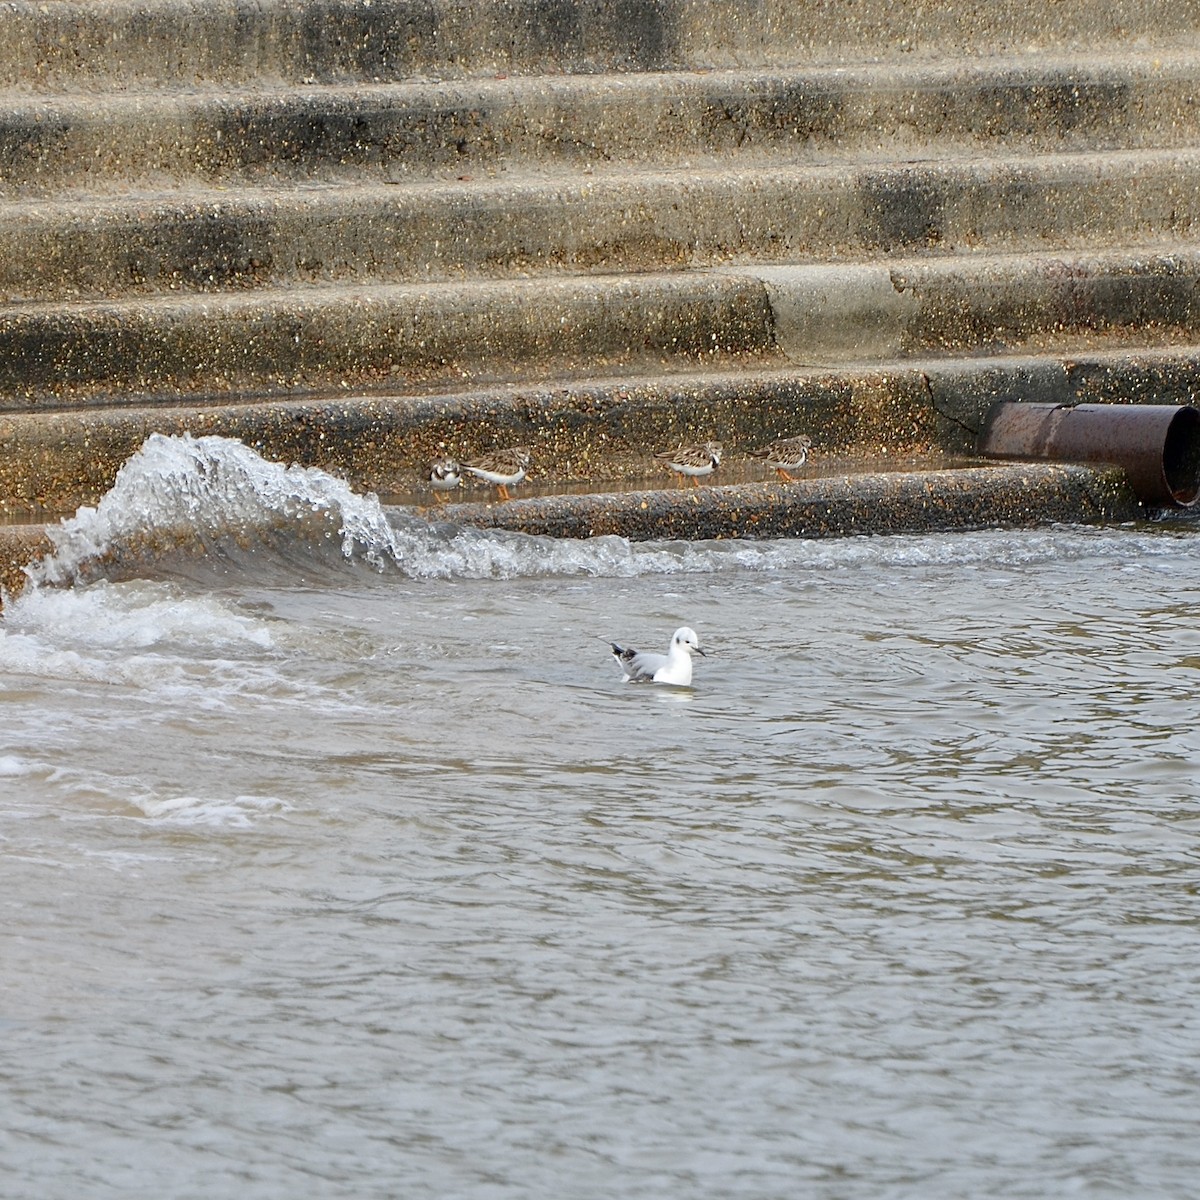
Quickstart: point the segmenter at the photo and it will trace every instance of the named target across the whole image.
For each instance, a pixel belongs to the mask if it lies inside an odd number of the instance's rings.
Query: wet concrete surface
[[[0,172],[7,188],[0,221],[0,509],[5,585],[46,545],[38,521],[95,502],[151,433],[236,437],[268,459],[324,468],[360,491],[420,498],[431,459],[529,445],[534,476],[510,504],[446,504],[433,517],[558,536],[618,533],[630,538],[811,537],[1129,518],[1141,510],[1118,474],[1053,464],[880,470],[904,457],[974,455],[984,415],[996,401],[1192,404],[1200,375],[1196,14],[1167,0],[1060,0],[1055,4],[797,6],[785,0],[554,0],[483,6],[448,0],[168,0],[164,3],[9,0],[0,50]],[[675,489],[647,475],[654,451],[712,437],[727,446],[716,487]],[[790,486],[744,469],[746,450],[800,432],[814,439],[817,463]]]

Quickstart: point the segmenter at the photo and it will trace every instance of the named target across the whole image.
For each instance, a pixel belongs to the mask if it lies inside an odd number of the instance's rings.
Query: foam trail
[[[293,812],[293,806],[276,797],[241,794],[228,799],[217,799],[192,796],[154,797],[133,797],[129,803],[152,822],[182,826],[209,826],[248,829],[263,817]]]

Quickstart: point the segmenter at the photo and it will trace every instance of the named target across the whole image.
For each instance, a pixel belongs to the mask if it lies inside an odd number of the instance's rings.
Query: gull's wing
[[[616,643],[609,643],[613,654],[630,681],[635,682],[652,680],[654,675],[667,661],[667,656],[659,653],[641,652],[631,648],[622,647]]]

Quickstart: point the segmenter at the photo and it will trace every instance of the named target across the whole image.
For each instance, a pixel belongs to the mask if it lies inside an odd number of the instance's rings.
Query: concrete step
[[[7,0],[0,12],[0,86],[60,91],[65,88],[185,88],[204,81],[231,85],[265,79],[290,82],[387,81],[411,78],[762,66],[997,54],[1127,44],[1139,38],[1161,45],[1195,44],[1200,25],[1200,4],[1195,0],[1059,0],[1050,5],[1031,5],[1025,0],[990,0],[989,4],[798,4],[791,0],[463,0],[109,0],[101,5],[88,0]]]
[[[72,195],[158,191],[185,184],[232,186],[331,181],[384,182],[536,170],[599,169],[616,162],[671,170],[686,165],[818,164],[847,159],[882,161],[997,151],[1009,155],[1194,145],[1200,132],[1200,56],[1142,50],[1122,54],[955,60],[936,64],[909,61],[856,67],[519,78],[229,91],[36,95],[14,91],[0,93],[0,197]]]
[[[1106,343],[1146,347],[1190,339],[1200,328],[1200,247],[1175,244],[1157,252],[1145,246],[1086,253],[949,256],[831,264],[732,267],[723,270],[353,288],[327,287],[120,302],[28,305],[8,311],[0,323],[0,408],[11,410],[88,403],[168,402],[206,396],[285,395],[333,389],[443,388],[451,381],[579,379],[625,370],[677,372],[698,367],[881,360],[926,354],[1001,353],[1026,347],[1061,353]]]
[[[417,387],[436,382],[477,378],[543,378],[670,361],[699,363],[719,355],[741,361],[773,354],[770,311],[762,283],[752,277],[709,273],[347,288],[327,287],[257,293],[88,304],[27,305],[4,314],[0,324],[0,408],[52,403],[161,401],[192,395],[284,394],[330,388],[381,385]]]
[[[757,262],[829,260],[849,256],[1093,247],[1195,236],[1200,224],[1200,150],[1178,150],[932,161],[921,164],[595,173],[469,184],[188,192],[151,199],[27,202],[0,204],[0,297],[12,303],[285,287],[317,283],[368,284],[558,273],[655,271]]]
[[[1194,398],[1200,343],[1136,354],[1082,351],[1065,358],[1052,355],[893,360],[869,367],[720,371],[673,375],[628,373],[587,382],[508,385],[416,395],[384,391],[233,403],[97,406],[0,416],[0,519],[44,520],[93,502],[109,488],[118,469],[151,433],[209,433],[238,438],[272,459],[322,466],[343,476],[357,488],[427,505],[435,500],[426,483],[430,460],[447,452],[464,458],[501,445],[528,444],[535,460],[524,494],[671,485],[651,454],[685,440],[718,437],[727,443],[718,482],[743,482],[772,476],[744,452],[776,437],[805,432],[813,439],[812,474],[843,476],[886,462],[902,465],[932,455],[972,455],[985,413],[996,401],[1187,403]],[[487,494],[464,488],[464,500]]]
[[[748,268],[763,282],[771,309],[773,348],[793,362],[866,362],[922,357],[932,353],[952,356],[1041,351],[1052,355],[1105,345],[1136,350],[1192,338],[1200,329],[1200,245],[1175,242],[1166,245],[1121,247],[1098,252],[987,254]]]
[[[1053,463],[1031,463],[1016,465],[975,465],[946,469],[881,470],[878,464],[837,476],[807,478],[784,485],[775,482],[711,486],[696,490],[669,489],[515,500],[508,504],[460,503],[448,507],[444,517],[457,523],[547,537],[585,538],[616,535],[632,541],[698,539],[819,538],[956,531],[1058,523],[1132,522],[1146,515],[1120,470]]]

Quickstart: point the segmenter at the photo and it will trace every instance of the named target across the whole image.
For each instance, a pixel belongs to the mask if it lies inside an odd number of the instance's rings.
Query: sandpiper
[[[767,466],[775,470],[781,481],[786,482],[794,481],[791,471],[797,470],[805,464],[812,442],[806,434],[793,437],[778,440],[766,446],[749,451],[750,456],[764,459]]]
[[[703,443],[681,447],[675,450],[656,453],[655,458],[682,477],[686,476],[690,478],[693,486],[698,486],[698,478],[710,475],[720,463],[722,451],[722,443],[715,441],[707,441]]]
[[[457,461],[451,458],[439,458],[432,463],[429,475],[430,486],[435,490],[439,504],[445,502],[444,494],[459,487],[462,481],[462,469]]]
[[[519,483],[524,479],[531,460],[530,451],[526,446],[501,449],[480,457],[474,461],[462,464],[465,469],[480,478],[496,486],[500,500],[506,501],[510,499],[508,488]]]

